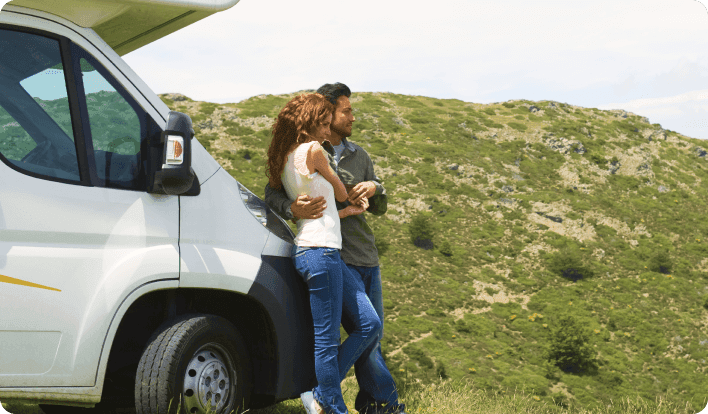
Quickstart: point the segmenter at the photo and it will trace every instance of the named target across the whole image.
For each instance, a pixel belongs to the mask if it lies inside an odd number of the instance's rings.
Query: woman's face
[[[329,138],[330,134],[330,126],[332,118],[332,114],[328,114],[323,123],[315,127],[313,131],[311,131],[311,135],[320,143]]]

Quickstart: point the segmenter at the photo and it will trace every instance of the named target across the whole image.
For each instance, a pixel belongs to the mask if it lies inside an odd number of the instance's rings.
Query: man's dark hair
[[[341,96],[346,96],[348,99],[351,95],[351,91],[347,85],[338,82],[334,84],[325,84],[318,88],[317,93],[322,95],[336,107],[338,98]]]

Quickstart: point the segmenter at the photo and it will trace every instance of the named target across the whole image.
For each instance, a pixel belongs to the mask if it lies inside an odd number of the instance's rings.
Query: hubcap
[[[193,414],[200,413],[207,413],[207,408],[211,407],[209,413],[220,413],[226,405],[230,403],[230,398],[234,395],[237,378],[233,369],[233,364],[228,353],[221,345],[214,343],[208,343],[199,348],[192,357],[187,367],[184,378],[183,392],[182,396],[187,413]]]

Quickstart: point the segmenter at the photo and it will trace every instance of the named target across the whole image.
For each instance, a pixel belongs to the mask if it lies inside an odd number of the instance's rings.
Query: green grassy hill
[[[708,225],[704,211],[708,203],[708,142],[679,135],[632,113],[584,108],[556,102],[520,100],[488,105],[386,93],[354,93],[351,99],[356,119],[352,140],[368,151],[390,197],[387,215],[367,217],[376,235],[380,252],[386,317],[383,347],[387,362],[400,383],[433,384],[439,377],[473,381],[476,387],[510,393],[521,389],[540,403],[592,408],[628,397],[655,400],[658,395],[680,405],[692,404],[695,413],[705,406],[708,395]],[[266,152],[275,115],[294,94],[257,96],[232,105],[197,102],[176,93],[161,96],[169,108],[191,115],[199,141],[238,180],[261,197],[264,193]],[[434,248],[426,250],[415,246],[415,236],[420,241],[430,239]]]

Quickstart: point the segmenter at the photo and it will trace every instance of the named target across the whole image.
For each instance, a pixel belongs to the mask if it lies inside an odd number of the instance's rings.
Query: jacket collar
[[[355,146],[345,138],[342,138],[342,142],[347,150],[350,152],[355,152],[356,150]],[[323,147],[324,147],[326,151],[331,152],[329,153],[334,154],[334,149],[332,144],[329,140],[325,140],[323,143]]]

